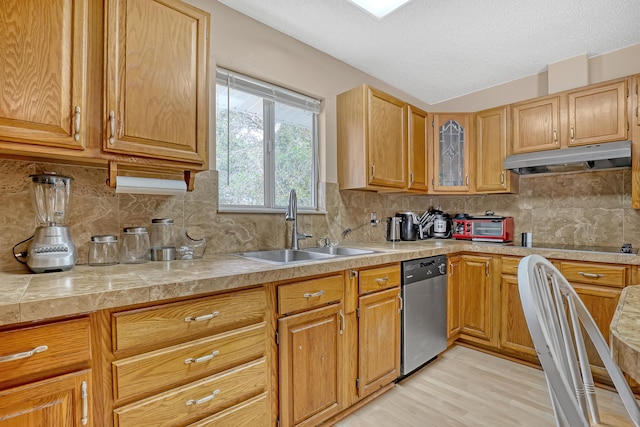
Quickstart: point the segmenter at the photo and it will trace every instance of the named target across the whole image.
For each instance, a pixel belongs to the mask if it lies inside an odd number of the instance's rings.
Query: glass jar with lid
[[[174,220],[169,218],[151,219],[151,260],[160,261],[174,260],[176,257],[176,238],[174,226]]]
[[[91,237],[88,258],[88,264],[91,266],[105,266],[117,264],[119,263],[119,255],[118,238],[114,235],[95,235]]]
[[[150,244],[148,231],[146,227],[129,227],[124,229],[122,238],[121,257],[121,263],[143,263],[150,260]]]
[[[179,237],[176,258],[180,260],[195,259],[202,258],[206,247],[206,242],[203,229],[197,226],[192,226],[184,229]]]

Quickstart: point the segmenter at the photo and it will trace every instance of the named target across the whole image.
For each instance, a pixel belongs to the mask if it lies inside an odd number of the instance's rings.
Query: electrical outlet
[[[370,217],[370,221],[372,226],[378,226],[376,225],[380,222],[379,221],[377,217],[377,213],[375,212],[371,212]]]

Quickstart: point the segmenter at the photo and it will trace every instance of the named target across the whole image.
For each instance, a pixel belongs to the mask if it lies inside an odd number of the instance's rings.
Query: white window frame
[[[286,206],[275,205],[275,106],[278,102],[309,111],[313,113],[312,170],[312,179],[311,198],[313,206],[302,206],[298,198],[299,212],[319,213],[318,189],[319,175],[319,150],[318,146],[319,134],[319,115],[321,108],[321,101],[312,97],[238,73],[222,68],[216,68],[216,85],[223,85],[230,89],[238,89],[264,99],[263,157],[264,165],[264,180],[263,184],[264,196],[264,206],[250,205],[232,205],[219,203],[218,210],[222,212],[278,213],[283,212]],[[220,175],[218,179],[220,183],[225,177]],[[219,143],[216,139],[216,148]]]

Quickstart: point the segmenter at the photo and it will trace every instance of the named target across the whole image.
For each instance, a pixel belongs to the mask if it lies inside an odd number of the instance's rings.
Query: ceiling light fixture
[[[380,19],[397,9],[406,3],[411,0],[349,0],[349,1],[363,9],[377,18]]]

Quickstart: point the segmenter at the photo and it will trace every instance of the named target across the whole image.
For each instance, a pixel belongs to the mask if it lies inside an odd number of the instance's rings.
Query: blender
[[[27,258],[27,266],[35,273],[39,273],[70,270],[75,264],[77,260],[77,253],[76,248],[71,238],[67,221],[71,192],[70,185],[73,178],[50,173],[30,175],[34,186],[33,198],[36,215],[37,226],[28,249]]]

